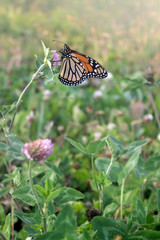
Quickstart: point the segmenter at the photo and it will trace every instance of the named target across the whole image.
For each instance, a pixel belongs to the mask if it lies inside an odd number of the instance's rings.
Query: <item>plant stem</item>
[[[14,208],[13,199],[11,199],[11,218],[12,232],[12,240],[14,240]]]
[[[91,154],[91,159],[92,173],[93,178],[95,182],[96,187],[99,194],[100,206],[100,211],[102,211],[102,198],[100,189],[99,189],[95,174],[94,167],[94,163],[93,154]]]
[[[157,109],[155,103],[151,90],[148,88],[149,93],[150,101],[152,105],[155,115],[159,129],[160,131],[160,120]]]
[[[44,105],[44,101],[42,101],[40,105],[40,114],[38,124],[37,134],[37,138],[41,137],[40,136],[41,130],[42,130],[44,115],[44,108],[45,110]]]
[[[114,158],[112,156],[111,161],[106,171],[106,177],[107,177],[109,173],[111,168],[114,161]]]
[[[120,205],[120,212],[121,220],[123,217],[123,213],[122,215],[123,207],[123,195],[124,189],[125,177],[122,182],[121,190],[121,194]]]
[[[31,166],[31,162],[29,159],[29,179],[31,188],[36,201],[38,207],[40,211],[43,221],[43,232],[46,232],[46,218],[44,213],[39,203],[37,194],[33,184],[32,177]]]
[[[34,73],[31,79],[31,80],[23,90],[19,97],[17,102],[16,105],[15,113],[14,113],[9,129],[9,133],[11,130],[13,125],[17,112],[19,104],[24,94],[29,87],[32,83],[40,71],[44,68],[45,64],[46,63],[42,64],[36,72],[37,73]]]

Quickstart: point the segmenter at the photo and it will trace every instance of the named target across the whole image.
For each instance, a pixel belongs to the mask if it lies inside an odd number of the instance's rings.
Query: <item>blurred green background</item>
[[[121,63],[121,71],[129,71],[137,68],[142,69],[149,64],[153,65],[155,70],[159,69],[160,50],[160,4],[159,0],[138,0],[131,1],[123,0],[83,0],[79,1],[69,0],[48,0],[44,1],[40,0],[0,0],[0,37],[1,41],[0,48],[0,57],[1,55],[0,67],[10,72],[13,67],[21,67],[24,65],[28,67],[33,66],[34,55],[41,51],[41,47],[40,40],[43,40],[46,45],[53,49],[52,39],[58,39],[70,45],[71,47],[83,52],[97,59],[101,59],[101,62],[106,66],[109,71],[117,70],[117,63]]]
[[[71,48],[86,54],[100,62],[112,75],[107,79],[91,79],[83,85],[72,87],[61,84],[57,77],[52,81],[47,81],[43,78],[37,78],[24,95],[18,110],[11,133],[15,134],[24,142],[41,138],[51,138],[55,146],[53,154],[48,161],[56,162],[65,175],[65,185],[73,187],[85,193],[86,199],[94,201],[89,185],[91,174],[91,168],[88,156],[81,153],[66,141],[63,137],[67,136],[87,146],[87,143],[111,135],[120,140],[126,145],[136,140],[148,139],[149,143],[143,152],[143,156],[145,160],[149,157],[160,152],[159,148],[160,136],[154,110],[149,95],[150,89],[159,113],[160,93],[160,88],[154,86],[149,89],[143,84],[143,75],[150,64],[155,74],[155,81],[160,78],[160,0],[135,0],[131,1],[125,0],[44,0],[0,0],[0,105],[9,105],[18,100],[22,91],[29,82],[32,76],[36,72],[35,61],[35,55],[44,58],[41,39],[50,50],[55,49],[57,45],[52,42],[53,39],[59,40],[69,45]],[[1,152],[0,160],[1,180],[6,170],[4,163],[6,158],[5,152]],[[110,150],[105,147],[104,151],[98,157],[111,158]],[[135,190],[134,183],[142,184],[134,174],[129,185]],[[22,162],[24,176],[28,168],[27,162]],[[136,88],[128,87],[131,82],[136,84],[136,80],[140,81]],[[7,117],[8,126],[13,116],[13,111]],[[2,129],[0,129],[2,143],[6,141]],[[121,164],[126,164],[126,158],[120,160]],[[16,160],[14,166],[19,166],[20,162]],[[159,176],[159,168],[154,167],[158,170],[156,181]],[[0,115],[0,125],[3,120]],[[155,202],[151,208],[155,208]]]

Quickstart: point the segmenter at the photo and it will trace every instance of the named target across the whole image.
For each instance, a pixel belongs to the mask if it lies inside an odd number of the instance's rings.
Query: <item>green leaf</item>
[[[55,223],[55,230],[59,232],[63,232],[63,236],[65,239],[65,237],[69,239],[70,235],[72,235],[76,230],[76,223],[74,215],[74,213],[71,206],[69,205],[65,205],[64,207],[58,215],[57,219]]]
[[[114,202],[106,206],[103,212],[103,216],[107,215],[109,213],[113,213],[117,210],[118,206],[118,204]]]
[[[140,154],[140,150],[135,151],[137,152],[133,152],[135,153],[131,155],[123,170],[120,174],[118,178],[118,183],[121,184],[123,179],[127,177],[130,173],[136,166],[138,162]]]
[[[63,188],[58,188],[60,189],[57,189],[49,194],[48,198],[47,196],[46,202],[49,202],[57,197],[58,197],[61,192]]]
[[[133,154],[133,153],[148,143],[148,141],[144,140],[146,141],[142,140],[137,141],[131,143],[131,145],[130,143],[126,149],[129,155]]]
[[[75,201],[81,199],[85,198],[84,197],[84,195],[80,192],[72,188],[64,187],[61,190],[59,196],[58,194],[58,198],[57,196],[54,201],[59,205],[59,204],[63,204],[71,201]]]
[[[127,233],[126,234],[127,228],[127,226],[123,221],[110,218],[98,216],[96,217],[94,217],[91,222],[94,230],[97,231],[96,234],[96,235],[98,238],[98,240],[109,240],[114,239],[115,236],[119,236],[120,239],[124,239],[126,237]]]
[[[159,240],[160,238],[160,232],[151,230],[142,230],[140,231],[136,231],[138,232],[129,235],[126,239],[127,240],[154,240],[152,239],[156,240]]]
[[[39,194],[43,197],[46,198],[47,196],[47,194],[45,190],[42,186],[38,185],[34,185],[34,186]]]
[[[21,152],[21,150],[24,146],[23,142],[16,136],[16,135],[12,134],[8,136],[8,139],[11,146],[15,151],[20,152]]]
[[[86,154],[88,154],[88,152],[86,148],[84,147],[79,143],[69,138],[65,137],[65,141],[66,140],[70,143],[76,148],[80,151]]]
[[[101,186],[111,185],[113,183],[109,180],[108,179],[107,177],[106,179],[106,174],[104,172],[100,172],[100,174],[98,175],[96,175],[96,179],[98,184]],[[94,186],[97,187],[95,185],[95,181],[93,180],[92,179],[91,184],[93,188],[94,189],[95,189]],[[92,184],[93,182],[93,186]]]
[[[54,172],[57,176],[62,177],[63,175],[57,166],[52,164],[53,163],[47,162],[45,162],[45,164],[47,167],[48,168]]]
[[[47,59],[47,64],[51,71],[52,71],[52,66],[51,61]],[[52,72],[52,74],[53,74],[53,73]]]
[[[88,232],[84,229],[83,228],[83,233],[79,240],[92,240],[93,238],[92,239]]]
[[[6,146],[6,144],[2,143],[0,143],[0,150],[3,150],[8,152],[9,153],[8,158],[9,161],[11,161],[15,159],[18,160],[24,160],[25,158],[23,153],[22,155],[21,149],[24,145],[17,136],[12,134],[13,135],[9,135],[8,138],[10,145],[11,146]]]
[[[154,218],[151,214],[147,214],[146,220],[146,224],[154,224],[155,219]]]
[[[113,182],[116,182],[118,179],[118,177],[120,173],[122,170],[122,168],[118,162],[113,162],[112,166],[107,178],[109,178],[107,179]],[[101,172],[107,173],[106,172],[110,163],[110,159],[102,158],[97,158],[95,161],[96,168]]]
[[[10,240],[11,228],[11,219],[10,212],[6,217],[4,226],[2,232],[6,238],[8,240]]]
[[[41,236],[36,237],[35,240],[64,240],[63,236],[63,232],[51,231],[53,232],[49,232],[39,235]]]
[[[3,188],[5,189],[0,189],[0,198],[4,195],[9,192],[10,189],[8,188]]]
[[[10,181],[11,180],[15,180],[19,179],[20,173],[20,169],[22,168],[19,168],[15,167],[14,171],[10,174],[6,174],[7,178],[2,181],[2,183],[5,183]]]
[[[45,190],[47,194],[47,196],[48,196],[50,192],[51,192],[53,188],[53,184],[51,180],[48,178],[47,177],[45,184]]]
[[[37,166],[32,169],[32,177],[34,177],[46,172],[46,168],[43,164],[42,166]]]
[[[154,155],[150,157],[146,160],[144,168],[148,171],[151,172],[151,171],[155,171],[159,169],[160,169],[160,155],[159,154],[155,154],[157,155]]]
[[[140,200],[139,199],[137,200],[136,209],[137,219],[140,225],[141,224],[145,224],[146,222],[146,214],[144,206]]]
[[[14,102],[10,105],[6,105],[0,106],[0,112],[2,115],[3,116],[7,115],[9,113],[15,109],[17,102]]]
[[[104,141],[99,140],[98,141],[92,142],[89,143],[87,147],[87,151],[89,154],[93,154],[97,153],[103,149],[105,145],[105,141],[103,140]]]
[[[9,161],[11,161],[15,159],[18,160],[23,160],[25,159],[24,154],[22,154],[21,150],[24,145],[17,136],[12,134],[13,135],[9,135],[8,138],[10,145],[10,146],[3,143],[0,143],[0,150],[7,151],[5,152],[9,153],[8,158]]]
[[[152,84],[143,78],[135,79],[131,79],[127,78],[129,79],[125,79],[129,81],[128,86],[123,90],[126,91],[131,90],[135,90],[135,89],[144,87],[144,85],[152,85]]]
[[[11,149],[10,146],[4,143],[0,142],[0,150],[3,151],[7,151],[7,152]]]
[[[49,48],[46,48],[45,43],[44,45],[43,41],[41,41],[44,53],[45,57],[47,58],[47,57],[49,53]]]
[[[25,223],[31,226],[33,226],[37,224],[41,224],[42,222],[42,218],[40,214],[36,213],[29,213],[19,212],[15,212],[15,215]]]
[[[26,233],[31,237],[38,236],[36,235],[40,233],[38,232],[37,229],[32,228],[32,226],[25,225],[23,228]]]
[[[30,205],[33,206],[35,205],[35,200],[33,194],[31,190],[31,187],[29,186],[23,186],[19,188],[14,191],[12,195],[13,198],[17,198],[20,199],[20,200],[25,202]]]
[[[158,185],[157,194],[157,199],[158,211],[160,214],[160,184]]]
[[[54,211],[54,206],[52,201],[51,200],[48,204],[47,212],[48,216],[53,215],[54,215],[55,209]]]
[[[112,155],[112,158],[115,160],[121,156],[124,152],[125,149],[121,141],[117,139],[112,136],[109,136],[103,139],[106,141],[106,142]]]
[[[36,57],[35,55],[36,59],[35,65],[38,70],[43,63],[43,60],[37,56]]]
[[[53,72],[49,71],[51,72],[49,72],[45,75],[44,84],[46,85],[55,83],[55,74],[54,76]]]

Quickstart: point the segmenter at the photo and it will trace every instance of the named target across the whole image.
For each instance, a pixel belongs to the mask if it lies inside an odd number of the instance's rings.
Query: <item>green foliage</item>
[[[104,140],[100,140],[93,142],[89,142],[88,146],[86,148],[79,143],[69,138],[64,138],[76,148],[83,153],[88,154],[95,154],[99,152],[103,149],[105,145],[105,141]]]
[[[9,213],[6,217],[4,226],[3,227],[2,232],[6,238],[8,240],[10,239],[11,227],[11,214]]]
[[[118,178],[119,175],[122,170],[122,169],[121,165],[117,162],[113,162],[111,169],[108,176],[108,179],[113,182],[117,182]],[[95,164],[97,168],[100,172],[102,172],[106,173],[107,170],[109,166],[110,162],[110,160],[108,159],[102,158],[98,158],[95,160]]]
[[[42,222],[41,223],[41,218],[40,214],[36,213],[27,213],[19,212],[15,212],[15,215],[19,218],[25,223],[31,226],[33,226],[37,224],[41,224]]]
[[[137,219],[140,225],[141,224],[145,224],[146,220],[146,214],[144,206],[140,200],[137,200],[136,212],[137,214]]]
[[[112,155],[112,158],[115,160],[121,156],[124,152],[124,150],[125,150],[123,145],[121,141],[117,139],[112,136],[107,136],[109,137],[105,138],[105,140],[107,143],[109,149]]]
[[[31,206],[34,206],[35,204],[35,200],[33,194],[29,185],[28,186],[24,186],[20,187],[13,192],[12,197],[14,198],[21,199],[19,200],[23,201]]]
[[[120,238],[125,239],[127,232],[126,233],[127,228],[123,221],[118,220],[110,218],[104,217],[95,217],[92,221],[92,225],[95,231],[96,229],[97,233],[98,234],[96,234],[99,240],[107,239],[105,240],[113,239],[117,236],[122,237]]]
[[[140,153],[140,150],[138,150],[132,154],[125,166],[123,170],[120,174],[118,178],[119,185],[120,184],[121,184],[123,179],[127,177],[130,173],[136,166],[138,162]]]
[[[159,25],[157,5],[150,0],[145,3],[122,1],[117,8],[117,2],[100,0],[96,2],[90,1],[51,1],[14,1],[6,0],[1,5],[0,28],[1,44],[1,57],[0,76],[1,82],[0,105],[0,166],[1,170],[0,175],[0,231],[7,239],[11,239],[13,222],[15,223],[14,238],[23,240],[28,238],[37,239],[99,240],[110,239],[160,239],[159,231],[160,205],[160,189],[158,185],[160,174],[160,155],[159,146],[160,136],[157,119],[160,100],[159,89],[160,84],[159,69],[159,57],[157,49],[159,49],[158,33]],[[62,43],[51,40],[58,39],[68,44],[73,48],[94,58],[114,74],[107,79],[90,79],[85,81],[83,85],[76,87],[63,86],[58,79],[60,67],[53,67],[51,49],[59,50],[64,47]],[[35,140],[39,138],[51,138],[54,144],[53,154],[42,164],[33,160],[32,177],[33,189],[31,189],[30,180],[28,172],[28,162],[21,150],[26,142]],[[155,74],[148,68],[144,74],[141,70],[150,63],[154,66]],[[23,96],[19,98],[27,84],[30,84]],[[8,212],[14,209],[14,217]],[[106,15],[105,5],[110,10]],[[100,96],[95,97],[98,89]],[[148,113],[152,116],[146,120]],[[146,29],[143,20],[150,30]],[[17,229],[18,224],[22,229]],[[135,17],[138,16],[138,24]],[[101,22],[110,23],[106,25]],[[33,63],[35,54],[35,65]]]

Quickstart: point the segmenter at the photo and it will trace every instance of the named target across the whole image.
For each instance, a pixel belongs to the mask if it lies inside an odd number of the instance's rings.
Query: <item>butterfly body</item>
[[[78,85],[82,83],[85,79],[90,78],[106,78],[108,74],[107,73],[106,69],[100,65],[97,61],[77,51],[73,50],[66,44],[65,44],[63,49],[60,50],[61,55],[62,53],[61,60],[61,67],[59,77],[60,80],[63,84],[71,86],[74,85]]]

